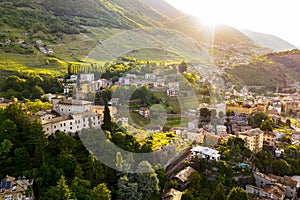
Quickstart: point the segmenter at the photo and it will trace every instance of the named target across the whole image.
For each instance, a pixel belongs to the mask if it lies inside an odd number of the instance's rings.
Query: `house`
[[[150,116],[150,110],[148,108],[142,107],[141,107],[138,112],[139,112],[140,115],[146,118]]]
[[[157,89],[161,89],[165,87],[165,80],[161,79],[157,80],[157,81],[153,83],[153,87]]]
[[[161,198],[163,200],[181,200],[182,194],[183,193],[179,191],[172,188],[167,190],[166,190],[162,193]]]
[[[57,115],[55,115],[55,113],[50,110],[45,110],[47,111],[39,111],[35,113],[34,114],[35,117],[38,117],[41,122],[45,121],[46,120],[51,120],[53,118],[57,117]]]
[[[89,83],[94,81],[95,79],[95,77],[93,73],[89,73],[87,74],[80,74],[80,81],[83,82]]]
[[[284,200],[285,195],[285,192],[283,188],[275,185],[267,185],[263,187],[262,188],[251,185],[246,185],[246,190],[248,193],[251,198],[252,196],[252,199],[262,198],[266,199],[264,198],[275,200]]]
[[[92,102],[86,101],[77,100],[69,99],[59,99],[57,98],[52,100],[53,104],[52,112],[57,114],[56,116],[52,115],[42,115],[40,118],[41,123],[46,136],[48,136],[58,131],[65,132],[65,133],[74,134],[84,129],[91,127],[100,127],[102,123],[102,118],[104,110],[104,107],[92,106]]]
[[[256,104],[256,112],[261,112],[266,113],[267,109],[267,106],[266,105],[261,103],[262,104]]]
[[[52,110],[56,111],[58,113],[62,116],[63,115],[68,115],[74,113],[80,113],[88,111],[91,111],[92,106],[93,102],[80,100],[66,99],[54,98],[56,99],[52,99]]]
[[[156,75],[153,73],[146,73],[145,76],[146,81],[147,80],[151,80],[156,79]]]
[[[91,112],[78,113],[54,118],[50,120],[43,121],[42,123],[43,131],[44,131],[46,136],[53,134],[58,131],[64,132],[70,134],[74,134],[84,129],[86,129],[90,127],[100,127],[102,123],[102,119],[100,115],[97,115],[96,113],[89,111]]]
[[[245,147],[251,150],[252,152],[257,153],[261,151],[262,151],[263,147],[264,132],[262,131],[258,128],[254,129],[252,129],[244,132],[240,132],[237,134],[239,138],[243,139],[245,143]]]
[[[32,186],[33,186],[33,179],[29,179],[18,177],[20,178],[16,178],[9,176],[8,176],[0,181],[0,200],[25,200],[33,200],[34,198]]]
[[[183,190],[186,188],[189,182],[189,178],[192,173],[197,171],[190,166],[189,166],[185,168],[178,173],[174,176],[174,179],[177,180],[178,183],[180,188]]]
[[[221,156],[218,151],[208,147],[201,146],[197,146],[191,149],[191,154],[193,157],[197,157],[206,159],[210,161],[220,161],[220,158]]]
[[[248,131],[252,129],[252,127],[248,125],[244,126],[245,125],[232,124],[230,127],[230,132],[233,134],[235,134],[239,132],[243,132]]]
[[[226,110],[231,110],[236,114],[247,114],[249,115],[255,112],[255,108],[248,104],[241,104],[243,105],[235,104],[226,104]]]
[[[267,146],[273,147],[275,144],[276,139],[276,135],[271,131],[266,131],[264,132],[263,143],[266,147]]]
[[[132,80],[137,78],[137,75],[135,74],[131,74],[129,73],[124,76],[128,79],[131,79]]]
[[[217,135],[221,135],[227,133],[227,129],[226,126],[221,125],[217,125],[216,128],[216,133]]]
[[[253,175],[255,179],[255,183],[257,187],[262,188],[263,188],[270,185],[274,188],[275,188],[275,186],[282,188],[284,191],[284,198],[295,199],[296,199],[297,193],[297,181],[288,176],[281,177],[270,174],[268,175],[257,172],[254,172]]]

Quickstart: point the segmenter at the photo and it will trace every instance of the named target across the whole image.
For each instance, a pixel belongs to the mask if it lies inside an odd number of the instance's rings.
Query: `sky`
[[[300,47],[300,0],[164,0],[183,12],[193,15],[197,17],[206,24],[223,23],[239,29],[246,29],[258,32],[273,34],[296,46]]]

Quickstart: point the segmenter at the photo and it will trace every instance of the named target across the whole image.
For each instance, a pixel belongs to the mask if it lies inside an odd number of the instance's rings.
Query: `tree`
[[[211,113],[209,109],[207,108],[201,108],[200,111],[200,117],[207,118],[211,116]]]
[[[221,110],[218,114],[219,119],[220,118],[223,118],[224,116],[224,112],[222,111]]]
[[[181,73],[188,71],[187,70],[187,65],[183,60],[180,65],[178,67],[178,72]]]
[[[23,148],[16,148],[14,151],[14,159],[15,163],[19,168],[24,170],[25,168],[26,170],[27,163],[30,157],[28,151],[26,147],[21,147]]]
[[[195,193],[197,194],[201,192],[201,186],[202,178],[200,174],[198,174],[200,173],[196,171],[192,173],[189,178],[189,186],[194,192]]]
[[[268,118],[268,119],[265,120],[261,123],[260,128],[262,131],[273,131],[273,124],[274,124],[272,120]]]
[[[155,194],[159,192],[159,181],[157,177],[157,175],[153,169],[150,163],[146,161],[142,161],[137,167],[137,173],[139,173],[135,175],[136,181],[138,185],[138,194],[141,199],[149,199],[153,193],[154,194]]]
[[[72,182],[70,187],[71,189],[74,193],[78,200],[84,200],[92,198],[90,193],[91,193],[90,189],[89,189],[91,185],[90,181],[86,180],[76,177],[75,177]]]
[[[5,160],[5,159],[7,155],[11,150],[13,145],[11,141],[6,139],[5,139],[1,142],[0,149],[0,158],[1,160]]]
[[[64,178],[63,174],[57,183],[57,186],[55,188],[57,197],[59,197],[56,199],[61,200],[70,200],[72,199],[72,195],[73,195],[69,187],[66,182],[65,177]]]
[[[265,113],[261,112],[257,112],[254,116],[250,116],[248,119],[248,121],[249,125],[253,128],[256,128],[260,127],[260,126],[268,117]]]
[[[240,187],[235,187],[233,188],[232,188],[226,198],[228,200],[250,200],[250,199],[247,192],[242,188]]]
[[[106,131],[111,131],[113,127],[113,124],[111,119],[110,110],[108,106],[108,102],[106,99],[105,103],[104,114],[104,120],[102,125],[102,129]]]
[[[106,200],[111,200],[111,192],[107,187],[105,183],[100,183],[102,184],[98,184],[92,191],[92,199],[95,200],[105,199]]]
[[[223,184],[219,182],[217,185],[215,190],[213,194],[213,199],[216,200],[224,200],[226,199],[225,190]]]
[[[282,160],[276,160],[272,162],[272,170],[273,174],[280,176],[289,175],[291,171],[291,167],[286,161]]]
[[[129,182],[128,177],[125,175],[119,178],[117,186],[118,186],[117,195],[117,199],[120,200],[125,200],[123,199],[130,200],[137,200],[138,198],[138,187],[137,183],[133,183]]]

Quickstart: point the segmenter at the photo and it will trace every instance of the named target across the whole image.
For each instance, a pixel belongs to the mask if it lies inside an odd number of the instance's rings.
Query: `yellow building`
[[[261,112],[266,113],[267,111],[267,106],[264,104],[256,104],[256,110],[257,112]]]
[[[251,106],[250,105],[246,105],[230,104],[226,104],[226,110],[231,110],[236,114],[246,114],[250,115],[250,114],[254,113],[255,109]]]
[[[264,132],[262,131],[258,128],[254,129],[252,129],[247,131],[238,133],[238,137],[243,139],[245,143],[245,147],[251,150],[252,152],[257,153],[261,151],[262,151],[263,147],[264,137]]]

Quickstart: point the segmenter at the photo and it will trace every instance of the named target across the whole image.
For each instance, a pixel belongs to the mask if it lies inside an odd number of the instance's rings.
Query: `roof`
[[[94,102],[79,100],[68,99],[64,99],[60,101],[59,104],[66,105],[82,105],[80,106],[85,105],[92,105],[93,103]]]
[[[179,191],[172,188],[168,190],[166,190],[164,191],[161,196],[162,198],[162,200],[181,200],[182,192]]]
[[[68,115],[60,117],[58,117],[54,118],[50,120],[46,120],[42,122],[42,125],[51,124],[53,124],[69,120],[72,120],[73,119],[72,116]]]
[[[249,136],[250,137],[259,135],[265,133],[263,131],[258,128],[254,129],[253,129],[243,132],[239,132],[238,135],[242,135]]]
[[[282,177],[280,176],[276,176],[272,174],[269,174],[269,176],[275,179],[280,183],[287,186],[293,187],[297,187],[297,181],[293,179],[291,178],[293,177],[287,176]]]
[[[16,178],[9,176],[5,177],[7,178],[2,179],[2,180],[0,183],[0,194],[4,194],[19,193],[23,193],[33,184],[28,181],[30,180],[22,179],[17,180]]]
[[[187,167],[179,172],[179,173],[175,175],[175,178],[177,178],[184,183],[188,181],[188,179],[192,172],[196,171],[196,170],[189,166]]]
[[[216,156],[220,156],[219,152],[218,151],[208,147],[201,146],[197,146],[192,149],[190,150],[193,152],[197,152],[210,156],[214,156],[212,157]]]
[[[276,185],[265,185],[267,186],[263,187],[263,190],[268,193],[271,194],[272,194],[278,198],[279,199],[281,199],[285,192],[285,190],[284,190],[280,187]]]

